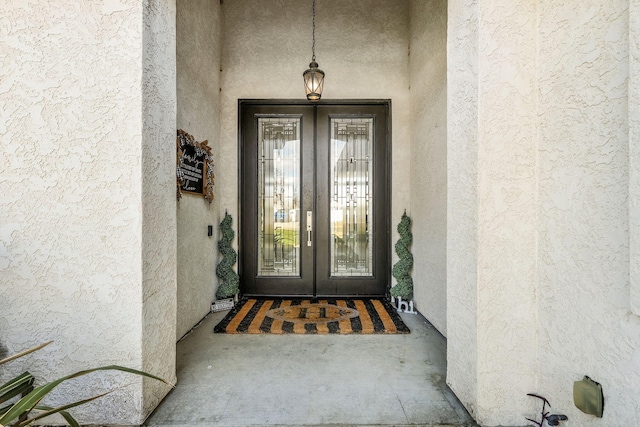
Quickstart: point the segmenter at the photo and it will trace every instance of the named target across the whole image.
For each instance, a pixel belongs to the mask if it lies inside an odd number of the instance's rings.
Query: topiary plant
[[[397,281],[397,285],[391,288],[390,292],[392,297],[399,297],[408,301],[413,299],[413,281],[410,272],[413,266],[413,256],[410,251],[410,247],[412,243],[412,234],[410,230],[411,222],[405,211],[397,228],[400,237],[394,246],[399,259],[394,265],[392,269],[392,275]]]
[[[220,224],[220,228],[222,236],[220,241],[218,241],[218,248],[223,258],[216,268],[216,275],[220,280],[220,284],[216,292],[216,297],[219,299],[227,298],[236,295],[239,291],[239,277],[233,268],[237,259],[237,255],[232,246],[233,239],[235,234],[232,228],[232,216],[225,212],[225,216]]]

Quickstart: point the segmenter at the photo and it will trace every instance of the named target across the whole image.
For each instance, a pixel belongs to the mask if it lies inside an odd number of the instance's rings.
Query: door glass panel
[[[373,151],[372,147],[373,131],[373,118],[331,118],[330,123],[331,134],[330,169],[331,196],[330,209],[330,243],[331,277],[373,276],[373,196]]]
[[[258,235],[258,276],[300,276],[299,252],[300,216],[299,208],[300,196],[300,118],[258,118],[258,125]]]

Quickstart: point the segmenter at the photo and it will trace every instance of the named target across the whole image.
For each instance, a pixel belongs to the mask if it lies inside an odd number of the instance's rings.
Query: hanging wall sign
[[[182,155],[180,167],[181,167],[184,177],[184,181],[181,190],[187,192],[204,194],[204,180],[206,176],[206,163],[204,155],[198,155],[194,146],[190,145],[182,146]]]
[[[180,199],[183,192],[202,195],[210,204],[213,199],[213,187],[214,183],[213,166],[211,149],[208,145],[208,141],[198,142],[189,134],[182,130],[178,130],[176,143],[177,153],[177,198]]]

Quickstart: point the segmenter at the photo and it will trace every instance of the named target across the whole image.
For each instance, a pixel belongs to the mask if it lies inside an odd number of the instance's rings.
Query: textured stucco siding
[[[640,316],[640,0],[631,0],[629,8],[629,99],[628,107],[630,164],[629,177],[629,209],[630,231],[630,284],[631,306],[634,313]]]
[[[637,120],[636,70],[637,29],[629,29],[637,19],[637,4],[624,1],[583,3],[579,9],[554,2],[545,4],[449,1],[448,70],[448,285],[447,327],[448,335],[448,383],[483,426],[523,425],[523,413],[534,414],[537,402],[524,394],[534,391],[550,399],[554,412],[568,414],[571,425],[635,425],[639,419],[640,349],[640,319],[630,311],[629,276],[634,277],[630,246],[637,242],[629,231],[629,219],[634,224],[634,186],[633,158]],[[606,403],[603,420],[584,414],[573,406],[572,385],[586,374],[603,384]],[[476,351],[464,351],[470,344]]]
[[[142,81],[142,181],[142,341],[142,366],[145,371],[153,373],[175,383],[176,351],[176,277],[177,259],[175,171],[176,100],[176,0],[143,0]],[[143,381],[143,398],[138,423],[142,423],[169,391],[169,387],[161,382],[146,378]]]
[[[214,174],[219,178],[219,168],[223,161],[219,156],[220,90],[221,16],[219,0],[178,0],[177,5],[177,127],[193,135],[197,141],[209,140],[214,160]],[[215,299],[216,280],[215,269],[218,258],[219,223],[224,211],[221,206],[218,184],[214,188],[215,197],[211,205],[200,195],[184,194],[178,205],[178,251],[177,338],[181,337],[210,311],[211,302]],[[214,230],[212,238],[207,236],[207,225],[212,225]]]
[[[477,416],[476,398],[478,393],[477,377],[478,373],[477,360],[478,354],[477,307],[478,291],[477,287],[478,237],[477,227],[478,217],[478,191],[477,187],[478,159],[478,9],[476,0],[448,0],[447,71],[447,288],[447,383],[473,416]]]
[[[512,408],[524,410],[535,407],[527,393],[536,388],[537,373],[536,228],[537,223],[536,170],[537,131],[536,100],[536,4],[528,0],[496,1],[481,1],[478,11],[479,24],[478,41],[478,225],[477,312],[478,422],[490,425],[517,425],[522,422],[521,414]]]
[[[410,117],[408,72],[409,20],[409,3],[392,0],[362,0],[358,1],[324,0],[316,3],[316,56],[320,67],[326,74],[323,99],[392,99],[392,205],[393,243],[398,239],[395,227],[405,209],[409,209],[410,191]],[[225,0],[223,4],[222,100],[220,155],[226,161],[220,165],[217,182],[221,199],[221,208],[226,209],[237,218],[239,184],[238,179],[238,147],[237,112],[238,98],[272,98],[305,99],[302,74],[311,61],[311,3],[295,0]]]
[[[408,212],[412,220],[414,267],[412,274],[414,281],[414,300],[417,308],[442,333],[446,335],[446,290],[447,186],[447,131],[446,76],[447,2],[443,0],[425,2],[413,0],[410,4],[410,24],[411,34],[410,55],[411,143],[411,203]]]
[[[579,9],[566,5],[540,4],[539,69],[540,164],[539,181],[540,215],[539,244],[539,275],[540,369],[539,392],[549,398],[555,410],[568,414],[572,426],[637,426],[640,414],[640,318],[629,312],[629,216],[628,203],[629,167],[629,119],[637,105],[629,109],[629,39],[637,43],[637,25],[630,35],[628,1],[617,0],[604,4],[598,1],[583,2]],[[573,406],[572,384],[586,374],[602,384],[606,402],[602,421],[582,413]]]
[[[523,419],[512,408],[534,408],[525,394],[536,388],[537,373],[536,234],[537,212],[536,189],[536,95],[535,91],[536,19],[535,6],[526,1],[505,3],[493,1],[473,2],[449,1],[448,124],[448,204],[447,291],[448,382],[477,420],[484,425],[519,425]]]
[[[0,159],[0,192],[2,199],[0,221],[0,312],[0,341],[12,353],[52,339],[53,345],[10,366],[1,373],[2,379],[28,368],[41,382],[84,368],[114,363],[142,369],[146,350],[142,345],[147,327],[143,322],[143,302],[153,298],[143,294],[143,281],[151,280],[155,262],[170,262],[172,248],[145,247],[152,237],[143,238],[144,208],[143,168],[152,160],[144,154],[143,133],[147,136],[148,126],[143,127],[143,17],[147,12],[141,1],[77,2],[50,1],[4,2],[0,5]],[[62,386],[51,396],[50,404],[115,389],[114,394],[72,411],[82,423],[136,424],[144,415],[144,386],[140,378],[123,374],[99,373]],[[169,308],[169,323],[162,326],[172,328]]]

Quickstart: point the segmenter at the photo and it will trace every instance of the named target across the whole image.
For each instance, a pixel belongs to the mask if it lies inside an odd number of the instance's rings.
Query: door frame
[[[238,99],[238,114],[237,118],[238,134],[237,156],[238,160],[238,211],[237,229],[238,259],[238,271],[240,278],[240,290],[242,294],[242,278],[245,271],[243,261],[242,252],[249,249],[242,247],[243,237],[242,202],[243,197],[242,182],[244,177],[254,172],[244,170],[243,151],[243,132],[242,119],[244,109],[254,106],[313,106],[317,105],[330,106],[384,106],[386,116],[386,142],[384,150],[384,162],[385,166],[383,190],[387,197],[387,202],[382,210],[384,217],[384,229],[377,232],[386,236],[385,254],[389,264],[387,269],[380,272],[387,284],[383,295],[339,295],[343,297],[357,296],[362,297],[388,297],[391,284],[391,268],[392,264],[391,249],[391,215],[392,195],[391,191],[392,171],[392,164],[391,99],[360,99],[322,100],[314,102],[300,99]],[[290,297],[293,295],[273,294],[272,297]],[[316,261],[314,259],[313,266],[315,276]],[[314,293],[316,292],[315,279],[314,277]],[[316,136],[314,131],[314,146]],[[314,118],[316,113],[314,108]]]

